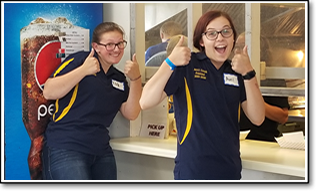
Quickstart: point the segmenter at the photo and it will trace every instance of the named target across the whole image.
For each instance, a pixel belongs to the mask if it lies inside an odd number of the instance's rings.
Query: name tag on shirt
[[[112,86],[117,89],[124,91],[124,83],[122,82],[117,81],[112,79]]]
[[[230,85],[238,87],[239,86],[238,79],[237,75],[225,73],[223,74],[224,76],[224,84],[226,85]]]

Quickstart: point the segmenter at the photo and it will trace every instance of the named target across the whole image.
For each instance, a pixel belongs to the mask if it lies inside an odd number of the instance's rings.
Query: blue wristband
[[[171,62],[169,58],[166,58],[165,61],[170,67],[171,70],[174,70],[176,66]]]

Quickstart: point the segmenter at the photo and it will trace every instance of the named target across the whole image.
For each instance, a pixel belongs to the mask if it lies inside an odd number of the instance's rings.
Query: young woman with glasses
[[[193,44],[200,52],[193,52],[187,47],[182,46],[183,37],[168,57],[162,64],[154,76],[145,84],[140,101],[142,109],[147,109],[153,107],[168,96],[173,95],[177,134],[177,155],[175,159],[174,178],[178,180],[240,180],[242,167],[240,155],[240,143],[239,139],[240,131],[238,119],[239,106],[241,105],[249,119],[258,126],[263,122],[265,112],[264,103],[253,68],[250,62],[246,46],[243,53],[234,55],[232,62],[228,59],[233,49],[237,35],[232,21],[227,13],[219,11],[210,11],[201,16],[196,25],[193,36]]]
[[[44,137],[45,139],[42,158],[43,166],[43,178],[46,180],[117,180],[117,172],[115,159],[112,148],[109,143],[110,138],[108,129],[119,110],[125,118],[132,120],[136,119],[141,110],[139,103],[142,88],[140,71],[135,54],[132,61],[126,61],[124,73],[120,71],[113,66],[121,61],[127,43],[124,39],[125,36],[123,28],[112,22],[105,22],[98,25],[94,30],[91,45],[92,47],[91,51],[81,51],[68,56],[48,79],[44,86],[43,94],[46,99],[51,100],[56,100],[55,105],[55,110],[47,127]],[[130,79],[130,83],[129,87],[126,78]]]

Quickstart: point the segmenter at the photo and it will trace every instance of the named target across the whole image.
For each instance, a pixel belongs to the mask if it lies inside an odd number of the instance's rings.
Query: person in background
[[[140,98],[142,89],[141,78],[138,62],[134,53],[132,61],[128,60],[122,73],[112,65],[119,63],[122,59],[127,42],[124,38],[125,36],[123,28],[117,24],[112,22],[103,22],[97,26],[94,30],[91,44],[92,48],[89,52],[81,51],[68,56],[48,79],[45,84],[43,94],[46,99],[56,100],[55,107],[56,109],[45,131],[45,139],[42,158],[43,162],[43,176],[45,180],[117,180],[117,174],[116,163],[112,148],[109,143],[110,138],[108,129],[119,110],[123,116],[129,120],[133,120],[137,118],[141,109],[138,102]],[[129,86],[126,78],[131,81]]]
[[[183,30],[182,26],[178,23],[174,21],[167,21],[161,26],[160,31],[160,37],[162,41],[161,43],[151,46],[146,50],[145,55],[145,62],[146,62],[155,54],[162,51],[165,51],[169,40],[170,38],[171,37],[175,35],[182,34]]]
[[[173,95],[174,107],[177,131],[177,155],[175,159],[174,180],[241,180],[242,165],[240,155],[240,143],[239,138],[240,132],[238,116],[239,104],[253,123],[259,125],[263,122],[265,115],[264,103],[254,71],[245,46],[243,54],[236,54],[231,61],[228,59],[234,47],[237,34],[231,18],[226,12],[213,10],[205,13],[199,19],[193,32],[193,46],[200,52],[191,52],[190,48],[182,46],[185,36],[181,36],[180,40],[171,53],[144,87],[140,101],[141,109],[148,109],[154,107],[168,96]]]
[[[288,101],[288,97],[263,96],[265,103],[265,119],[262,124],[258,126],[253,124],[247,117],[241,107],[240,110],[240,129],[243,131],[250,130],[249,134],[247,135],[246,139],[250,139],[266,141],[276,142],[275,137],[278,137],[282,135],[278,128],[279,124],[285,124],[288,120],[288,111],[290,107]],[[270,61],[270,52],[268,44],[265,38],[263,36],[260,41],[261,47],[261,61],[265,61],[267,65]],[[286,87],[286,82],[282,79],[266,79],[259,82],[263,86]],[[238,37],[236,43],[235,53],[241,53],[242,49],[245,45],[245,34],[243,31]]]

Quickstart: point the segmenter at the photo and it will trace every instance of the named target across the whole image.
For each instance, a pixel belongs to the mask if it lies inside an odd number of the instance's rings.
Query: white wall
[[[116,23],[123,27],[125,31],[125,39],[126,39],[128,43],[126,49],[125,47],[125,52],[123,57],[120,63],[114,66],[121,70],[124,68],[125,62],[125,61],[130,59],[131,57],[130,53],[131,49],[130,41],[130,3],[104,3],[103,6],[103,20],[106,21],[111,21]]]

